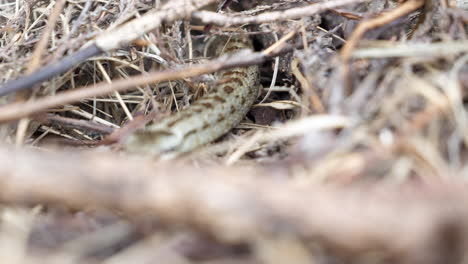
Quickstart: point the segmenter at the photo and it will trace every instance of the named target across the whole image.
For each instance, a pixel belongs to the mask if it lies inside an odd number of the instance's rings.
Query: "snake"
[[[124,141],[123,148],[127,151],[147,154],[171,158],[191,151],[215,140],[228,132],[237,125],[246,115],[257,98],[259,92],[258,83],[259,69],[257,65],[238,67],[215,73],[217,83],[212,91],[202,97],[186,108],[155,123],[133,133]],[[226,40],[216,41],[215,54],[220,56],[237,52],[243,49],[253,49],[252,42],[244,36],[234,35]]]

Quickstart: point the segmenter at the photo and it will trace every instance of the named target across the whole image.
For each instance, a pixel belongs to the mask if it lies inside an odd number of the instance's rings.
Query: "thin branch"
[[[0,87],[0,96],[8,95],[9,94],[31,88],[32,86],[45,81],[55,76],[62,74],[75,67],[89,58],[96,56],[104,52],[95,45],[92,45],[80,50],[75,53],[65,57],[57,63],[50,65],[48,65],[33,73],[12,81],[6,83]]]
[[[348,64],[351,58],[353,50],[355,49],[359,41],[364,35],[368,31],[384,25],[389,23],[420,8],[425,4],[425,0],[409,0],[396,8],[386,13],[384,13],[372,19],[360,22],[352,34],[343,47],[340,52],[340,56],[343,64],[341,70],[341,78],[346,89],[349,92],[351,88],[351,85],[349,81],[349,73],[350,69]]]
[[[123,25],[116,29],[100,35],[95,42],[99,48],[105,51],[109,51],[117,48],[126,46],[134,40],[154,29],[159,27],[164,22],[169,23],[179,19],[186,19],[190,18],[191,13],[204,6],[217,1],[215,0],[180,0],[176,1],[170,1],[160,10],[153,11],[146,14]]]
[[[47,25],[42,35],[40,41],[36,45],[30,61],[27,68],[27,73],[29,74],[35,71],[40,65],[42,55],[46,49],[49,39],[50,34],[53,32],[54,28],[66,2],[66,0],[57,0],[49,18],[47,22]]]
[[[387,44],[383,45],[379,42],[379,46],[370,46],[357,49],[352,52],[351,56],[356,59],[379,58],[402,57],[432,56],[448,56],[468,51],[468,41],[447,41],[436,43],[398,43],[390,42]]]
[[[144,75],[140,75],[121,80],[117,80],[110,84],[103,82],[89,87],[85,87],[67,91],[51,96],[43,97],[34,101],[23,103],[14,103],[0,107],[0,123],[14,120],[39,113],[45,111],[50,108],[70,103],[74,103],[86,98],[90,98],[94,96],[103,96],[118,91],[124,91],[139,86],[151,83],[180,79],[197,76],[203,74],[212,73],[224,69],[259,64],[278,55],[292,51],[296,47],[289,45],[285,45],[280,49],[267,54],[260,52],[255,53],[245,50],[239,52],[231,55],[222,57],[203,64],[186,66],[179,69],[173,69]]]
[[[86,120],[80,119],[69,118],[56,115],[48,114],[49,115],[39,116],[37,118],[41,123],[46,124],[58,124],[64,127],[82,129],[82,130],[93,131],[98,132],[104,134],[109,134],[116,130],[112,127],[101,124]]]
[[[282,11],[267,12],[254,16],[244,16],[237,14],[223,14],[207,11],[194,11],[191,17],[199,19],[204,23],[208,24],[209,23],[226,26],[239,25],[253,23],[265,23],[269,22],[300,18],[310,16],[334,8],[351,4],[371,1],[369,0],[334,0],[311,4],[307,6],[298,7]]]
[[[392,10],[377,17],[369,20],[363,21],[359,24],[343,47],[340,54],[343,61],[346,62],[350,59],[352,52],[356,46],[358,42],[366,32],[370,30],[381,26],[387,24],[392,21],[409,13],[418,9],[424,5],[424,0],[409,0],[393,10]]]
[[[171,22],[176,20],[190,17],[191,12],[205,5],[215,1],[216,0],[191,0],[188,5],[186,0],[180,0],[178,1],[171,1],[160,10],[150,12],[119,27],[108,32],[105,32],[98,36],[95,41],[85,48],[64,58],[59,62],[53,65],[49,65],[38,71],[31,74],[9,82],[0,87],[0,96],[27,89],[29,89],[34,85],[40,83],[58,75],[62,74],[75,67],[89,58],[96,56],[104,52],[128,45],[132,41],[140,37],[148,32],[157,28],[164,22]]]

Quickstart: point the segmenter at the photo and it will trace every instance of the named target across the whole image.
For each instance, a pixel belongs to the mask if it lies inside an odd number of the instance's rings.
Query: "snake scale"
[[[128,151],[170,157],[191,151],[220,137],[232,129],[244,118],[256,99],[259,92],[257,83],[259,72],[258,65],[234,68],[216,73],[217,84],[211,93],[207,94],[185,109],[130,135],[124,144],[124,148]],[[235,36],[225,41],[217,41],[215,54],[222,55],[236,52],[242,49],[252,49],[252,42],[245,37]]]

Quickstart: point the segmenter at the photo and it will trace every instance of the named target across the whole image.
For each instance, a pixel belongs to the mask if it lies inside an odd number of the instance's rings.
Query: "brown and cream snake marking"
[[[185,153],[215,140],[229,131],[243,119],[255,101],[259,92],[257,83],[259,74],[258,66],[235,68],[215,73],[219,84],[214,88],[213,92],[204,96],[187,108],[157,123],[147,127],[141,131],[137,131],[128,138],[124,144],[124,148],[131,152],[139,152],[170,157]],[[216,54],[222,55],[253,47],[251,42],[245,38],[239,36],[217,45]]]

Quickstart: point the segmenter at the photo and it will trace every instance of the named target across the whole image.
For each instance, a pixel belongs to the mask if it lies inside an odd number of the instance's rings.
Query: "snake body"
[[[137,131],[128,138],[124,144],[124,148],[131,152],[137,152],[163,156],[173,156],[188,152],[196,148],[213,141],[228,132],[244,118],[256,99],[259,91],[257,83],[259,71],[258,66],[254,66],[234,68],[216,73],[217,84],[212,93],[207,94],[185,109],[154,124],[147,127],[141,131]],[[235,52],[244,49],[252,49],[251,41],[239,36],[219,43],[216,48],[216,54],[221,55]]]

